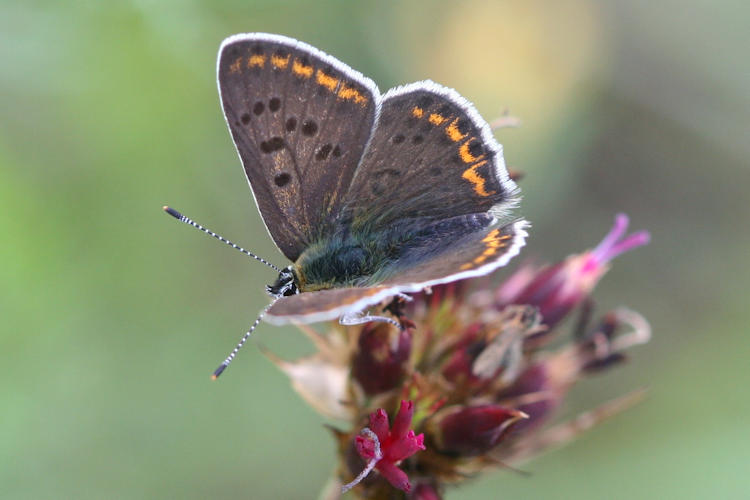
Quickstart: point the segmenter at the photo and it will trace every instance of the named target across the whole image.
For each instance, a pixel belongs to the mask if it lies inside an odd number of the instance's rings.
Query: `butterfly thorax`
[[[335,237],[322,240],[306,249],[293,266],[298,277],[298,285],[301,291],[306,292],[348,286],[367,286],[375,274],[394,258],[395,254],[388,246],[371,238],[365,239],[354,237]]]

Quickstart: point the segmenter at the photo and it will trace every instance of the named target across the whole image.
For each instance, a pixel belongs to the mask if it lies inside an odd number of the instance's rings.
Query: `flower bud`
[[[367,395],[373,395],[387,391],[399,385],[405,374],[411,350],[411,331],[407,329],[397,332],[385,324],[370,323],[364,327],[358,341],[358,350],[352,361],[352,374]]]
[[[476,378],[472,373],[472,366],[476,357],[487,344],[480,335],[483,325],[480,323],[474,323],[465,328],[460,334],[459,340],[452,348],[452,352],[443,366],[441,371],[444,377],[451,382],[456,383],[465,383]]]
[[[530,266],[524,266],[508,279],[498,292],[498,301],[501,306],[512,304],[529,304],[539,308],[543,324],[551,328],[561,320],[586,297],[609,268],[609,262],[617,256],[630,250],[648,243],[650,236],[646,231],[637,232],[621,240],[626,231],[629,221],[625,214],[618,214],[611,230],[594,250],[571,256],[562,262],[554,265],[536,269]]]
[[[444,453],[466,456],[475,456],[485,453],[497,445],[511,425],[526,417],[525,413],[495,405],[482,405],[484,406],[448,408],[440,413],[430,424],[430,433],[434,440],[438,449]]]
[[[528,415],[528,419],[518,422],[513,429],[514,434],[533,428],[544,422],[547,416],[558,407],[559,399],[550,386],[551,382],[549,378],[547,366],[543,363],[538,363],[527,368],[519,375],[514,384],[507,388],[497,395],[498,401],[513,405],[516,409]]]
[[[434,484],[428,483],[419,483],[413,490],[409,498],[412,500],[441,500],[442,498]]]

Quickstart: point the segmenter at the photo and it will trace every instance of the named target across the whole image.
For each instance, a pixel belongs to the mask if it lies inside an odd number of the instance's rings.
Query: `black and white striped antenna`
[[[176,210],[168,206],[163,206],[164,211],[178,220],[192,226],[209,235],[249,256],[281,273],[281,269],[264,259],[250,252],[228,240],[197,223],[191,219],[185,216]]]
[[[250,252],[217,234],[192,220],[171,207],[164,206],[163,210],[180,221],[192,226],[209,235],[249,256],[281,273],[281,269],[264,259]],[[271,303],[262,310],[257,318],[235,347],[217,369],[213,373],[211,377],[214,381],[218,378],[234,359],[239,350],[240,350],[256,328],[265,314],[276,301],[279,298],[275,298]]]
[[[218,378],[234,359],[237,353],[243,346],[257,326],[262,318],[268,310],[278,299],[274,299],[271,303],[262,310],[259,315],[249,329],[243,336],[235,347],[221,364],[214,372],[211,377],[213,381]]]

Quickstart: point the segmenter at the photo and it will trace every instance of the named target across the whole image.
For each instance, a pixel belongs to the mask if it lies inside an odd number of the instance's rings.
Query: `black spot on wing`
[[[260,142],[260,150],[264,153],[268,154],[282,149],[284,148],[285,142],[283,138],[279,137],[273,137],[268,140]]]
[[[274,182],[278,187],[282,187],[286,185],[290,182],[291,178],[289,174],[284,172],[284,173],[277,174],[274,178]]]
[[[321,161],[327,159],[333,148],[333,146],[329,143],[324,145],[317,151],[315,156],[316,160]]]
[[[306,120],[302,125],[302,133],[307,136],[314,136],[318,130],[318,126],[316,122],[312,120]]]

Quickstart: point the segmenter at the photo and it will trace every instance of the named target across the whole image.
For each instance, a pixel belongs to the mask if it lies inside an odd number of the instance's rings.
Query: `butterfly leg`
[[[385,322],[393,325],[402,330],[402,327],[400,323],[394,319],[382,316],[373,316],[368,314],[364,311],[360,311],[354,312],[347,313],[340,317],[339,322],[340,324],[348,326],[361,324],[373,321],[374,322]]]

